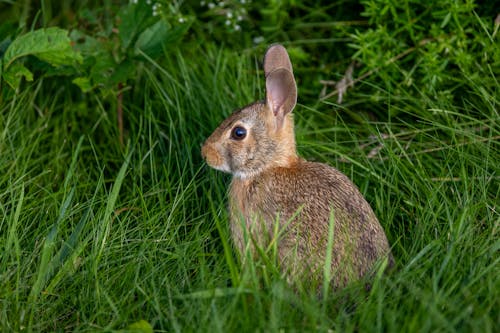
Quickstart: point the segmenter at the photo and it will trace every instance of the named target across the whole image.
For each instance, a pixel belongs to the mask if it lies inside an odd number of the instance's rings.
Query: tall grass
[[[397,261],[394,271],[376,276],[369,291],[359,282],[321,299],[313,293],[291,291],[281,276],[259,261],[243,271],[234,256],[229,236],[225,206],[228,176],[210,169],[202,162],[199,150],[204,138],[234,109],[263,96],[261,78],[257,77],[255,59],[206,47],[198,58],[187,58],[176,52],[162,63],[145,67],[132,90],[125,95],[125,114],[128,140],[124,147],[119,144],[112,112],[98,95],[73,95],[66,86],[40,80],[7,100],[0,108],[0,281],[0,325],[2,331],[85,331],[126,329],[143,319],[158,331],[340,331],[459,331],[494,332],[500,328],[499,229],[499,87],[493,75],[469,83],[466,74],[459,78],[468,93],[460,99],[436,99],[430,95],[394,97],[380,86],[381,93],[387,97],[387,115],[397,111],[402,116],[381,121],[346,122],[346,113],[356,114],[358,105],[369,105],[370,97],[354,93],[343,107],[330,103],[297,106],[295,112],[299,151],[302,156],[334,165],[355,181],[372,205],[386,231]]]

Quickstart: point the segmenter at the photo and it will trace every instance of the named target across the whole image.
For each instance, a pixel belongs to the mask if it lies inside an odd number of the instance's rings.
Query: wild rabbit
[[[280,268],[289,281],[310,280],[321,281],[327,255],[329,228],[333,222],[333,243],[331,255],[331,286],[340,287],[369,273],[379,259],[387,258],[392,263],[392,257],[386,236],[373,211],[354,184],[341,172],[325,164],[309,162],[297,156],[292,112],[297,100],[297,89],[290,60],[286,49],[280,45],[273,45],[267,50],[264,60],[264,68],[266,83],[266,100],[256,102],[236,111],[221,123],[202,146],[202,155],[210,167],[233,174],[229,196],[230,226],[232,239],[242,259],[248,249],[255,254],[255,244],[264,250],[271,241],[277,242],[277,251]]]

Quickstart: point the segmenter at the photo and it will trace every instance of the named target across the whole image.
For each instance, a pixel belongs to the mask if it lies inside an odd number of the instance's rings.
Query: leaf
[[[110,84],[110,79],[117,65],[112,55],[108,52],[103,52],[92,58],[96,62],[91,66],[89,76],[93,86],[96,86],[108,88]]]
[[[130,331],[140,333],[153,333],[153,329],[150,323],[145,320],[140,320],[136,322],[131,324],[127,327],[127,331]]]
[[[119,20],[118,27],[119,33],[118,33],[123,49],[127,49],[136,39],[140,32],[153,23],[152,9],[150,5],[146,4],[146,1],[140,1],[135,4],[132,3],[127,6],[122,7],[118,14]]]
[[[121,63],[116,65],[114,69],[114,71],[109,79],[108,84],[112,86],[116,85],[119,83],[123,83],[127,82],[128,79],[135,75],[135,68],[134,63],[130,60],[126,59],[128,60],[125,60]]]
[[[73,49],[78,52],[80,52],[83,56],[85,62],[85,58],[90,55],[95,55],[101,52],[105,49],[107,49],[107,44],[104,39],[100,40],[96,38],[86,34],[79,30],[75,29],[71,31],[69,36],[72,41]]]
[[[210,299],[224,297],[228,297],[236,295],[250,293],[249,289],[235,288],[216,288],[212,289],[208,289],[196,291],[186,294],[180,296],[177,298],[188,299]]]
[[[25,56],[32,55],[54,66],[71,65],[75,62],[81,63],[83,60],[81,55],[73,50],[67,30],[62,29],[55,27],[43,29],[32,31],[15,39],[9,46],[6,51],[4,57],[4,69],[8,68],[15,60]]]
[[[10,36],[9,36],[0,42],[0,58],[1,58],[7,49],[8,47],[11,43],[12,42]]]
[[[3,78],[9,85],[9,86],[15,90],[19,87],[22,78],[24,77],[26,81],[33,81],[33,76],[32,72],[27,69],[26,67],[19,63],[17,63],[11,66],[6,70],[2,73]]]
[[[159,56],[168,45],[177,43],[185,34],[188,30],[190,26],[190,21],[172,28],[165,20],[160,20],[142,32],[139,36],[135,45],[135,55],[138,56],[142,52],[153,58]]]
[[[53,224],[44,240],[39,267],[35,282],[33,284],[29,296],[29,301],[32,302],[38,298],[48,279],[52,273],[51,270],[51,266],[49,261],[52,255],[56,242],[56,237],[59,232],[59,228],[63,221],[66,219],[68,210],[72,204],[75,191],[73,187],[60,208],[59,215],[55,223]]]
[[[87,77],[78,77],[72,80],[72,82],[78,86],[84,93],[90,92],[95,87],[91,84],[91,80]]]
[[[111,54],[104,52],[92,57],[87,57],[86,60],[88,63],[88,73],[73,79],[72,83],[76,84],[85,93],[89,92],[96,88],[100,88],[104,91],[116,89],[117,83],[126,83],[129,79],[135,75],[135,65],[133,61],[128,59],[123,60],[121,63],[116,63]]]

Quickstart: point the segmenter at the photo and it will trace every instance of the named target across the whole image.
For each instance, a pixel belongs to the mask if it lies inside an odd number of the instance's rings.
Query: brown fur
[[[329,222],[334,223],[334,233],[331,268],[333,285],[337,287],[368,274],[378,260],[387,257],[392,261],[388,242],[383,230],[370,206],[356,187],[345,175],[328,165],[305,161],[297,156],[294,133],[292,111],[296,102],[296,87],[291,64],[285,49],[278,45],[270,47],[264,62],[266,77],[267,97],[265,102],[257,102],[235,112],[221,124],[207,140],[202,148],[202,154],[208,164],[217,169],[232,173],[233,177],[230,189],[230,224],[233,241],[242,258],[247,251],[256,254],[253,241],[261,248],[266,248],[271,241],[278,241],[278,257],[281,268],[291,281],[296,279],[320,281],[327,253]],[[237,126],[247,129],[247,136],[240,141],[231,137],[231,131]],[[278,229],[278,235],[273,234]]]

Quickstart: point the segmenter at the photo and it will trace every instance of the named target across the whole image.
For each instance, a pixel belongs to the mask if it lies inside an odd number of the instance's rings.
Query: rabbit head
[[[202,148],[202,155],[208,164],[215,169],[230,173],[234,176],[243,179],[250,178],[271,167],[287,166],[297,159],[292,112],[297,100],[297,89],[290,60],[286,49],[280,45],[273,45],[268,49],[264,58],[264,68],[266,83],[266,100],[253,103],[236,111],[221,123],[211,136],[207,139]]]

